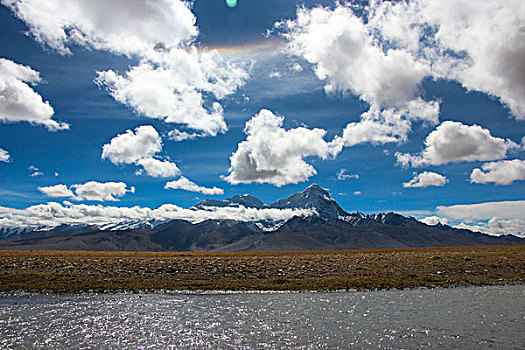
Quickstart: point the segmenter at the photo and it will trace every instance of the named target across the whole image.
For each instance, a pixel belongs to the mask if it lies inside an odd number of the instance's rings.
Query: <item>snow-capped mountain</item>
[[[301,192],[293,194],[285,199],[279,199],[269,207],[281,209],[286,208],[309,209],[315,210],[320,217],[330,219],[336,219],[343,218],[349,215],[346,211],[343,210],[329,194],[327,191],[316,184],[313,184]]]
[[[525,240],[514,236],[496,237],[443,225],[430,226],[413,218],[394,213],[383,213],[368,215],[359,212],[349,213],[341,208],[325,189],[315,183],[304,190],[268,205],[252,195],[238,195],[221,201],[208,199],[200,202],[188,209],[174,208],[186,215],[181,219],[154,218],[114,220],[105,224],[89,225],[61,225],[54,227],[6,227],[0,228],[0,249],[8,249],[153,250],[178,251],[252,251],[387,248],[509,244],[523,244]]]
[[[221,201],[210,199],[203,200],[194,205],[193,208],[203,209],[207,209],[215,207],[234,207],[243,206],[247,208],[254,208],[261,209],[265,208],[284,209],[312,209],[319,217],[330,219],[339,219],[350,215],[339,206],[333,198],[331,198],[328,192],[317,184],[313,184],[301,192],[293,194],[284,199],[280,199],[272,204],[266,204],[256,197],[247,194],[239,195]]]

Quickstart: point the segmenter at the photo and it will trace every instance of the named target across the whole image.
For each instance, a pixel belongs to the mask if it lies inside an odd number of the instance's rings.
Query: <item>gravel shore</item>
[[[19,291],[64,293],[175,290],[305,290],[375,289],[462,286],[496,284],[525,283],[525,246],[492,246],[488,247],[432,248],[384,250],[254,253],[157,253],[135,252],[61,252],[39,251],[0,251],[0,291],[8,292]]]

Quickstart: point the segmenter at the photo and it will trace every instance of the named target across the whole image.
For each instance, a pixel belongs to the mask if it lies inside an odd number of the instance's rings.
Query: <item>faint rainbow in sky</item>
[[[200,46],[196,49],[201,52],[211,51],[215,50],[219,53],[224,56],[238,56],[269,55],[278,54],[285,47],[285,42],[281,40],[271,39],[273,40],[263,40],[240,45],[229,45],[207,46]]]

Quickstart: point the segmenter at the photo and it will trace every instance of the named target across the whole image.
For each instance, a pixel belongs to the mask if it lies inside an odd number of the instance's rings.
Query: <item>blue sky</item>
[[[238,0],[236,7],[228,7],[224,1],[196,0],[192,3],[171,0],[100,3],[81,1],[66,6],[57,1],[1,1],[0,13],[0,121],[0,219],[36,205],[56,202],[64,206],[157,207],[167,203],[186,208],[205,198],[226,198],[247,192],[269,203],[316,183],[327,189],[345,210],[369,213],[395,211],[427,219],[427,223],[444,222],[471,227],[493,233],[523,233],[525,180],[525,68],[524,7],[520,1],[505,0],[494,4],[473,4],[465,0],[455,0],[440,5],[428,1],[392,2],[274,1]],[[25,66],[32,71],[32,81],[21,74]],[[35,103],[34,96],[40,96],[44,102]],[[181,137],[174,141],[173,129]]]

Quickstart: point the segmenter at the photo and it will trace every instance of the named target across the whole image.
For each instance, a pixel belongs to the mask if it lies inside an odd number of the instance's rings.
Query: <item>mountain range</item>
[[[205,212],[211,212],[219,208],[291,210],[298,210],[303,214],[280,219],[261,218],[247,221],[233,218],[205,219],[200,221],[179,219],[163,220],[126,221],[104,225],[60,225],[52,228],[0,227],[0,249],[66,250],[182,251],[278,251],[301,250],[337,250],[452,246],[495,245],[506,245],[525,244],[525,239],[510,235],[494,236],[439,224],[430,226],[415,219],[391,212],[369,215],[358,212],[349,214],[339,206],[326,190],[314,183],[303,191],[267,205],[252,195],[239,195],[223,200],[206,199],[194,205],[190,210]]]

